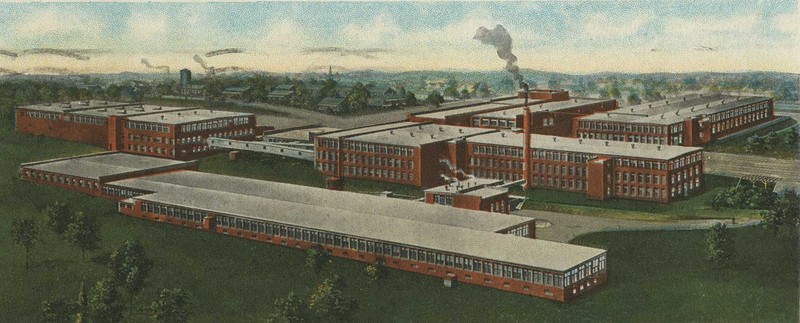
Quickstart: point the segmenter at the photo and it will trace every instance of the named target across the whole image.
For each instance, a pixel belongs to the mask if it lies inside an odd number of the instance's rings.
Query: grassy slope
[[[7,233],[12,219],[31,217],[43,220],[39,209],[57,200],[65,201],[82,210],[99,214],[103,239],[101,251],[108,252],[128,238],[140,239],[156,265],[149,286],[140,295],[139,305],[150,301],[161,287],[180,287],[190,290],[197,322],[247,322],[265,318],[272,310],[272,301],[292,290],[305,295],[326,275],[341,274],[348,285],[347,292],[357,298],[360,305],[355,321],[642,321],[646,320],[667,321],[797,321],[797,257],[792,240],[775,238],[757,228],[736,230],[738,269],[712,271],[706,268],[700,248],[702,232],[634,232],[594,234],[578,238],[576,243],[609,248],[610,282],[605,289],[571,304],[561,304],[464,284],[452,289],[442,287],[441,280],[393,270],[386,280],[369,283],[363,273],[364,264],[336,259],[319,277],[303,266],[304,252],[118,216],[112,202],[58,189],[21,182],[14,176],[20,162],[95,151],[92,147],[43,138],[15,134],[6,128],[0,128],[0,153],[7,157],[0,159],[0,212],[7,218],[0,222],[0,258],[0,268],[7,278],[0,289],[0,322],[33,322],[40,301],[57,296],[75,298],[81,276],[91,284],[106,275],[104,267],[91,263],[81,263],[78,250],[65,244],[51,234],[43,232],[32,257],[33,268],[26,273],[23,267],[24,251],[12,244]],[[140,313],[128,321],[147,321]]]
[[[703,194],[687,199],[665,204],[653,202],[618,199],[603,201],[590,200],[583,193],[576,193],[538,189],[533,190],[527,194],[529,200],[525,202],[524,208],[574,214],[633,219],[652,220],[664,220],[710,218],[730,218],[734,216],[738,219],[754,218],[758,217],[758,211],[754,210],[723,209],[715,210],[710,208],[709,203],[718,192],[736,184],[737,179],[728,177],[713,175],[706,175],[705,182],[706,190]],[[516,190],[512,194],[525,194],[521,190]]]
[[[745,146],[749,137],[755,134],[760,136],[764,136],[771,132],[796,131],[798,126],[795,120],[786,118],[786,120],[764,128],[750,134],[733,137],[725,140],[715,142],[704,147],[705,151],[715,152],[741,154],[754,154],[749,152],[745,151]],[[798,159],[798,151],[779,149],[757,154],[762,156],[786,159]]]

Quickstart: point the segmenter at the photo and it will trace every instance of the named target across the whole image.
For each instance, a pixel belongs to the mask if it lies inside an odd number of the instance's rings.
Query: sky
[[[210,67],[236,66],[249,70],[276,72],[326,71],[331,64],[338,70],[373,69],[391,71],[426,70],[502,70],[505,65],[493,47],[472,39],[479,27],[504,26],[513,38],[513,51],[521,68],[579,74],[610,71],[635,73],[711,71],[718,72],[758,71],[800,72],[800,18],[797,1],[737,1],[729,0],[679,1],[635,1],[417,2],[269,2],[221,3],[0,3],[0,49],[19,54],[16,58],[0,53],[0,69],[23,72],[57,70],[80,72],[153,72],[142,63],[143,57],[153,65],[169,66],[173,71],[183,68],[201,70],[193,55],[224,48],[240,48],[245,52],[203,58]],[[88,60],[24,52],[36,48],[79,50]]]

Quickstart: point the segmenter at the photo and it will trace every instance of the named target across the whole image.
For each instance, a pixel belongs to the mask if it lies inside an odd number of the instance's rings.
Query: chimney
[[[661,116],[661,119],[664,119],[665,117],[663,113]]]
[[[557,137],[555,136],[552,137],[552,138],[555,143],[557,141]]]
[[[578,140],[579,144],[582,144],[582,138],[579,138]]]
[[[414,137],[414,133],[412,132],[410,132],[410,136],[413,137]]]
[[[609,146],[609,141],[605,141],[605,146]]]
[[[463,129],[458,129],[459,133],[463,133]]]
[[[575,101],[573,102],[578,103],[578,99],[577,98],[573,100]]]
[[[195,111],[197,110],[193,111],[195,115],[197,115],[197,111]]]
[[[422,130],[422,125],[420,125],[422,124],[418,125],[418,129]]]
[[[648,108],[652,108],[652,104],[648,104]]]
[[[433,139],[435,138],[434,134],[430,134],[430,138]]]
[[[523,147],[524,171],[524,175],[525,183],[524,188],[526,191],[531,189],[532,187],[531,179],[532,175],[532,171],[530,151],[531,147],[531,137],[530,139],[531,131],[531,118],[532,120],[531,112],[527,104],[524,109],[523,122],[524,143]]]
[[[657,147],[658,152],[659,151],[661,150],[661,146],[659,144]]]
[[[393,135],[394,133],[394,131],[392,130],[390,130],[390,134]]]
[[[164,119],[164,115],[161,115],[160,118],[162,121]]]
[[[635,148],[635,144],[633,142],[631,145],[632,150],[633,149]]]
[[[503,132],[499,133],[502,135],[500,136],[504,138],[505,137],[505,133]]]
[[[444,131],[443,127],[439,127],[439,131],[442,132]]]
[[[635,112],[634,111],[634,108],[631,108],[631,113]]]
[[[666,103],[664,104],[669,105],[669,101],[668,100],[664,102]]]
[[[683,101],[686,101],[686,97],[683,97]]]

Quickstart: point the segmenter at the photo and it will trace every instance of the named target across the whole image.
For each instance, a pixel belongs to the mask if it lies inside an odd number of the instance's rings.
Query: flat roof
[[[375,132],[349,137],[347,140],[371,143],[404,146],[412,146],[416,147],[435,142],[447,141],[458,138],[471,136],[483,133],[491,132],[496,130],[490,129],[444,125],[416,123],[410,126]]]
[[[411,126],[419,124],[414,122],[406,121],[396,122],[384,124],[363,127],[339,130],[325,133],[318,136],[318,138],[342,138],[374,132],[405,127]]]
[[[445,119],[446,117],[467,114],[475,114],[511,107],[517,105],[521,106],[524,105],[524,99],[520,99],[515,97],[488,102],[476,105],[472,105],[460,108],[449,109],[414,115],[417,117],[435,119]],[[541,100],[529,99],[529,105],[539,104],[545,101]]]
[[[565,151],[600,155],[624,157],[632,157],[661,160],[670,160],[686,154],[702,150],[702,148],[671,145],[663,145],[621,142],[608,140],[570,138],[531,134],[531,148],[559,151]],[[499,132],[480,135],[467,138],[468,142],[483,144],[491,144],[518,147],[523,147],[524,134],[507,131],[499,131]]]
[[[454,182],[424,190],[427,193],[442,193],[459,194],[477,196],[484,198],[506,193],[508,192],[508,188],[495,188],[490,186],[495,185],[499,185],[503,183],[503,180],[480,178],[471,178]]]
[[[100,153],[102,154],[89,155],[37,162],[22,164],[22,167],[40,171],[56,173],[71,176],[99,180],[103,177],[171,166],[185,165],[193,162],[188,162],[122,153]]]
[[[328,127],[315,127],[313,128],[297,129],[274,133],[263,136],[269,138],[276,138],[280,139],[291,140],[308,141],[311,133],[315,134],[336,131],[340,130],[340,129]]]
[[[24,106],[20,106],[19,108],[39,111],[64,113],[106,107],[140,106],[142,103],[133,103],[115,102],[99,100],[86,100],[82,101],[54,102],[49,102]]]
[[[598,113],[583,117],[580,120],[599,121],[628,122],[667,125],[680,122],[687,118],[711,114],[770,99],[769,97],[759,96],[737,96],[716,93],[704,95],[695,94],[671,98],[624,107],[603,113]]]
[[[309,205],[322,206],[346,211],[359,212],[431,223],[468,228],[483,231],[495,232],[530,222],[532,218],[439,206],[432,206],[420,202],[363,194],[330,190],[284,183],[266,181],[192,171],[181,171],[118,181],[109,184],[154,192],[165,192],[184,189],[188,187],[233,193],[255,197]]]
[[[172,111],[152,114],[136,116],[127,119],[133,121],[148,122],[166,124],[181,124],[224,118],[244,116],[250,116],[254,114],[248,113],[216,110],[202,109],[190,109],[192,110]]]
[[[167,107],[151,105],[132,105],[134,106],[114,107],[107,107],[84,110],[73,112],[73,114],[82,115],[101,117],[106,117],[114,115],[122,115],[133,116],[172,111],[190,110],[194,108],[188,107]]]
[[[566,101],[557,101],[541,103],[529,103],[530,112],[537,112],[556,111],[574,108],[606,101],[615,101],[612,99],[574,98]],[[476,116],[491,118],[511,118],[524,113],[524,106],[517,107],[478,114]]]
[[[507,263],[563,272],[603,254],[606,250],[594,248],[527,238],[434,223],[417,221],[399,217],[365,213],[369,208],[358,211],[345,210],[325,205],[312,205],[291,201],[279,200],[228,191],[194,187],[184,187],[180,189],[133,197],[134,199],[267,221],[370,239],[435,250]],[[441,211],[458,209],[420,204]],[[334,196],[339,203],[350,203],[350,199]],[[331,196],[344,192],[332,191]],[[489,216],[489,212],[479,212],[484,216]],[[414,213],[405,211],[395,213]],[[147,178],[133,179],[142,181]]]

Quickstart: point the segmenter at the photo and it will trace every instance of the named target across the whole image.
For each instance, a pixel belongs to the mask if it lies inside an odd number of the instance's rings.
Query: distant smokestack
[[[524,139],[523,152],[523,160],[525,167],[523,171],[525,182],[524,189],[529,191],[532,187],[531,180],[532,176],[532,172],[530,151],[531,147],[530,137],[531,133],[531,112],[529,107],[525,106],[524,108],[523,123],[524,123],[523,128]],[[527,101],[527,94],[526,99]]]
[[[505,70],[513,74],[515,82],[523,82],[523,77],[517,65],[517,57],[512,52],[512,38],[505,28],[501,25],[497,25],[495,28],[490,30],[484,27],[479,27],[473,39],[479,40],[484,44],[492,45],[496,48],[498,56],[507,62]]]

